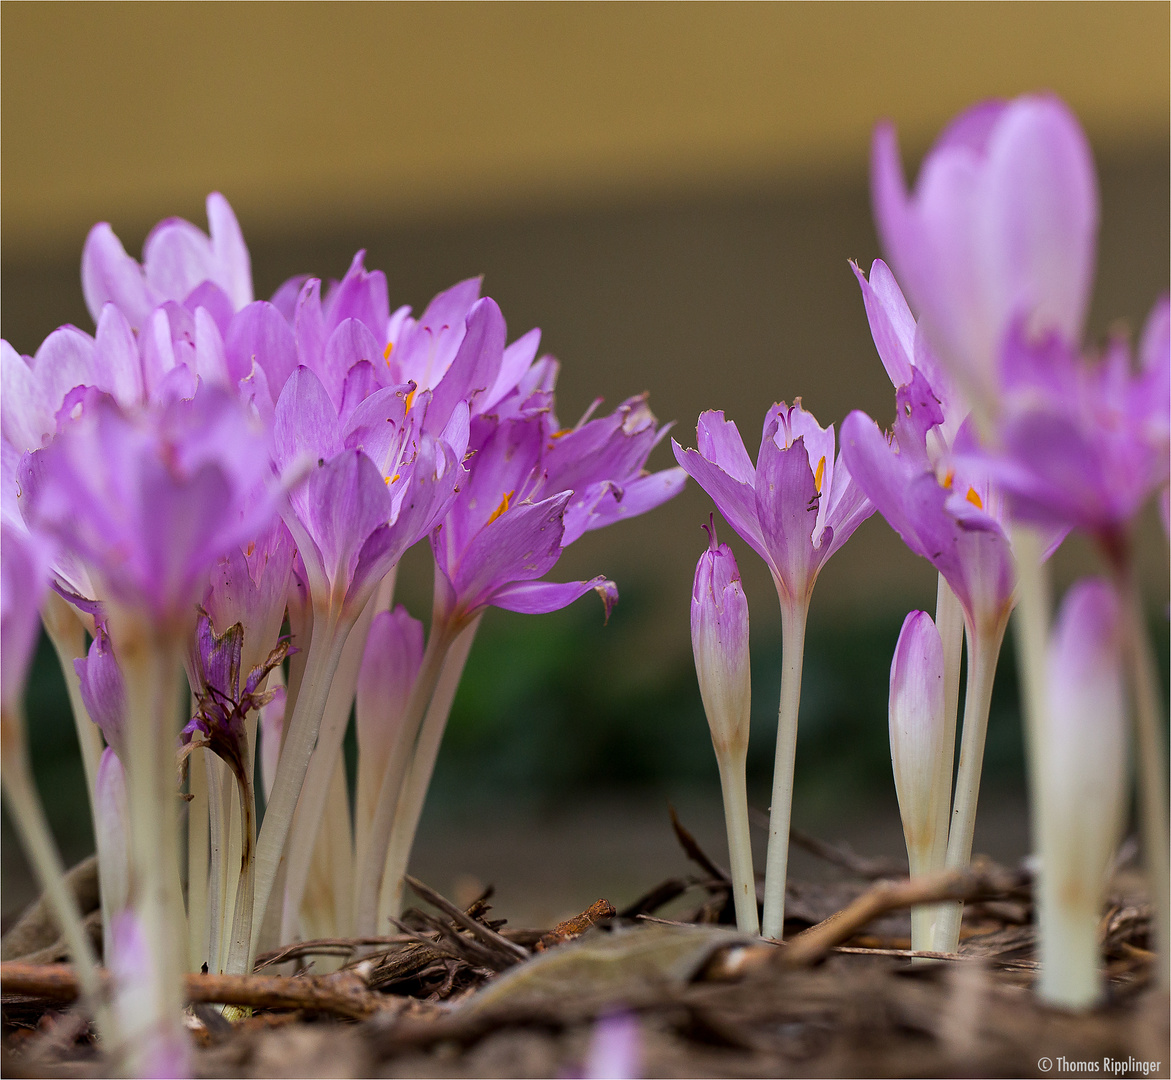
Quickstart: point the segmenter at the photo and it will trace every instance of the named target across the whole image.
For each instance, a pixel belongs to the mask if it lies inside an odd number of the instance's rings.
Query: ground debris
[[[591,1043],[616,1014],[634,1026],[638,1053],[632,1076],[1049,1076],[1043,1061],[1099,1062],[1098,1074],[1129,1075],[1104,1062],[1160,1062],[1149,1075],[1168,1076],[1168,997],[1151,988],[1150,911],[1140,889],[1117,888],[1103,913],[1100,931],[1109,987],[1107,1003],[1090,1014],[1068,1015],[1041,1007],[1029,992],[1037,973],[1029,875],[978,859],[971,869],[917,880],[876,880],[879,861],[825,847],[832,861],[853,863],[856,880],[819,888],[793,883],[785,944],[762,942],[704,920],[729,919],[727,881],[680,823],[675,834],[702,876],[666,881],[619,914],[603,899],[549,931],[516,929],[489,917],[488,891],[464,909],[415,880],[411,888],[430,910],[410,909],[388,937],[299,942],[263,957],[264,971],[245,977],[189,975],[192,1021],[196,1076],[483,1077],[584,1076]],[[0,968],[4,1037],[0,1066],[5,1076],[101,1076],[105,1065],[85,1023],[70,1009],[77,983],[69,966],[5,962]],[[959,952],[932,964],[911,966],[904,914],[909,904],[947,896],[968,901]],[[302,964],[317,954],[342,957],[346,965],[329,975],[273,975],[277,964]],[[690,919],[657,919],[649,913],[693,893],[698,905]],[[253,1015],[230,1024],[211,1002],[252,1005]]]

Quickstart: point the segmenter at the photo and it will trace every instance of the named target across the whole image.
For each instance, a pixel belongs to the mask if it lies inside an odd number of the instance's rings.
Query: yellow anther
[[[515,492],[515,490],[504,493],[503,497],[500,503],[490,516],[486,524],[490,524],[494,521],[509,509],[510,501]]]
[[[826,460],[824,455],[820,459],[816,469],[814,479],[816,491],[820,494],[824,477]]]
[[[574,429],[565,428],[551,434],[551,439],[559,439],[570,433]]]
[[[384,358],[388,363],[392,351],[394,346],[394,342],[388,342],[385,348],[384,353]]]
[[[407,395],[405,399],[406,404],[405,413],[409,413],[412,406],[416,390],[412,389]]]
[[[384,480],[385,484],[388,486],[401,478],[401,473],[397,473],[392,477],[385,477]]]
[[[979,495],[973,487],[970,486],[965,499],[979,509],[983,510],[983,504]]]
[[[954,479],[954,470],[948,470],[942,482],[942,486],[946,489],[951,489]]]

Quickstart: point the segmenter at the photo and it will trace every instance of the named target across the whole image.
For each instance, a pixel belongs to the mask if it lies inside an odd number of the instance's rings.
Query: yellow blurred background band
[[[299,218],[318,226],[376,216],[386,221],[626,200],[864,171],[871,127],[879,115],[897,120],[907,148],[920,150],[950,116],[977,98],[1047,87],[1063,95],[1078,112],[1098,148],[1166,137],[1171,9],[1166,3],[788,3],[784,4],[328,3],[7,3],[0,10],[3,248],[10,259],[42,245],[74,245],[95,219],[137,229],[167,213],[199,218],[204,193],[222,188],[252,229],[283,230]]]

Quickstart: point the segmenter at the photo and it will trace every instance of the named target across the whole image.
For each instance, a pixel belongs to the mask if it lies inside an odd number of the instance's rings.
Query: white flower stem
[[[6,709],[0,723],[1,766],[3,775],[3,791],[15,826],[34,873],[50,905],[68,945],[88,1009],[98,1009],[101,1001],[96,957],[73,896],[65,882],[65,872],[36,792],[24,736],[24,718],[18,711],[13,716]]]
[[[964,716],[960,752],[945,863],[947,868],[963,868],[970,862],[991,697],[998,657],[1006,625],[1002,620],[998,625],[973,632],[969,626],[967,637],[969,665],[965,693]],[[954,952],[958,946],[963,904],[953,902],[943,906],[936,921],[936,947],[939,951]]]
[[[228,915],[229,835],[230,818],[227,797],[227,769],[223,762],[213,754],[207,751],[204,760],[208,790],[209,837],[210,847],[208,903],[208,937],[207,952],[201,963],[206,962],[211,973],[223,973],[226,956],[225,942],[228,932]]]
[[[312,754],[334,674],[338,666],[350,623],[325,612],[316,612],[314,618],[313,633],[293,715],[288,722],[272,793],[260,831],[255,856],[254,904],[251,919],[251,942],[246,964],[240,974],[249,971],[256,954],[259,934],[289,833],[296,805]]]
[[[386,927],[384,915],[401,915],[403,882],[442,739],[453,702],[480,620],[478,615],[455,639],[444,661],[434,693],[426,712],[394,816],[388,845],[380,894],[379,927]]]
[[[80,681],[72,661],[87,657],[85,628],[68,602],[50,589],[42,606],[42,622],[59,660],[70,704],[80,749],[92,814],[94,807],[97,770],[103,749],[101,733],[89,716],[80,691]]]
[[[188,920],[188,966],[191,971],[199,971],[208,954],[209,920],[209,838],[210,820],[206,752],[198,749],[192,752],[188,760],[189,793],[192,797],[188,804],[188,885],[187,898]]]
[[[238,864],[238,879],[234,898],[231,936],[225,968],[229,972],[246,972],[250,967],[249,953],[251,938],[255,882],[256,825],[252,775],[246,772],[236,776],[236,787],[239,798],[239,806],[243,819],[239,835],[242,842]]]
[[[119,612],[111,617],[111,632],[123,672],[126,697],[127,791],[129,812],[131,904],[139,918],[150,957],[150,1014],[137,1018],[136,1031],[126,1031],[129,1054],[147,1059],[152,1045],[183,1042],[182,1013],[185,1004],[182,979],[188,931],[178,872],[178,806],[176,744],[184,711],[179,688],[182,675],[183,640],[144,623],[132,612]]]
[[[738,929],[744,933],[755,935],[760,933],[760,927],[751,844],[746,784],[746,768],[747,744],[733,752],[718,755],[718,762],[727,833],[734,905]]]
[[[761,932],[764,937],[779,940],[783,933],[785,898],[798,717],[800,701],[807,604],[787,602],[782,597],[782,672],[778,716],[778,726],[766,866],[765,891]]]
[[[964,633],[964,623],[962,606],[942,573],[938,577],[935,624],[941,640],[944,664],[944,729],[941,746],[940,781],[935,791],[935,803],[932,809],[932,819],[937,825],[931,834],[932,842],[931,851],[909,853],[911,876],[943,870],[946,856],[948,826],[951,814],[952,782],[958,714],[960,674]],[[917,950],[936,950],[935,931],[943,910],[942,905],[925,905],[912,909],[912,949]],[[925,961],[913,960],[913,964]]]
[[[1138,781],[1138,815],[1151,898],[1156,952],[1156,983],[1165,992],[1171,982],[1168,965],[1171,954],[1171,869],[1169,865],[1167,759],[1167,749],[1162,740],[1164,696],[1160,689],[1155,660],[1151,649],[1139,594],[1128,568],[1116,572],[1117,587],[1122,602],[1127,669],[1134,713],[1136,757]]]
[[[379,895],[394,816],[421,724],[435,690],[446,656],[455,636],[449,627],[440,621],[433,621],[421,664],[405,708],[403,718],[380,785],[374,813],[367,836],[367,849],[357,852],[356,859],[359,875],[355,892],[354,932],[359,936],[374,936],[377,919]]]
[[[296,806],[286,854],[288,865],[282,907],[281,942],[295,941],[298,930],[302,904],[321,827],[329,811],[329,796],[352,709],[357,678],[370,626],[377,607],[378,597],[372,596],[347,636],[330,686],[315,745]]]

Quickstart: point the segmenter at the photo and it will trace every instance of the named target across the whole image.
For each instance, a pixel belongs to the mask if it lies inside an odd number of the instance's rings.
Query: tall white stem
[[[764,937],[780,940],[783,933],[785,899],[798,717],[800,701],[807,604],[787,602],[782,597],[782,673],[778,717],[778,727],[766,865],[765,892],[761,932]]]
[[[8,802],[11,816],[34,873],[50,905],[69,946],[83,994],[90,1009],[99,1009],[101,989],[97,973],[97,961],[74,897],[65,882],[65,871],[38,798],[29,762],[24,733],[24,717],[17,712],[14,716],[6,709],[0,724],[0,745],[2,749],[3,793]]]
[[[187,898],[188,920],[188,966],[191,971],[198,971],[208,955],[209,919],[209,809],[208,784],[205,751],[198,749],[192,752],[188,760],[189,793],[192,797],[188,803],[188,887]]]
[[[1167,759],[1167,750],[1162,737],[1165,695],[1161,693],[1154,657],[1151,650],[1140,598],[1131,572],[1121,569],[1116,576],[1118,590],[1122,599],[1128,674],[1133,705],[1138,782],[1138,814],[1154,917],[1156,955],[1156,982],[1165,991],[1171,983],[1168,960],[1171,955],[1171,869],[1169,865]]]
[[[315,747],[309,762],[295,812],[287,855],[288,864],[282,911],[281,941],[287,943],[295,939],[311,863],[318,848],[317,839],[328,811],[330,790],[338,764],[353,704],[357,678],[370,626],[378,604],[378,597],[372,595],[347,637],[331,683]]]
[[[150,993],[141,997],[151,1003],[147,1015],[137,1016],[137,1031],[125,1031],[132,1062],[149,1062],[161,1046],[172,1047],[185,1044],[181,1013],[185,1004],[182,978],[187,937],[186,917],[179,883],[176,742],[181,725],[182,642],[140,622],[133,613],[119,613],[111,618],[112,635],[124,676],[128,751],[127,780],[130,833],[131,905],[139,919],[149,954]]]
[[[967,638],[969,662],[960,753],[945,864],[949,868],[962,868],[970,863],[992,688],[1005,625],[1002,621],[998,626],[975,631],[969,627]],[[943,907],[936,921],[936,946],[940,951],[954,952],[958,946],[962,909],[962,903],[949,903]]]
[[[755,935],[760,933],[760,927],[751,844],[746,785],[746,768],[747,744],[734,752],[718,756],[719,770],[727,833],[734,905],[738,929],[743,933]]]
[[[440,621],[433,621],[421,664],[404,711],[404,715],[381,782],[374,814],[370,824],[367,850],[358,853],[357,863],[359,874],[355,896],[354,930],[358,936],[373,936],[376,925],[380,890],[394,816],[420,727],[435,690],[447,653],[454,639],[451,629]]]
[[[272,792],[258,839],[255,860],[255,891],[251,925],[251,943],[244,972],[250,970],[256,954],[261,927],[288,836],[297,802],[317,736],[333,677],[339,663],[350,623],[322,612],[315,614],[312,639],[293,714],[288,723]]]
[[[81,753],[91,808],[93,813],[97,771],[103,748],[100,731],[88,715],[80,690],[80,681],[72,661],[86,657],[86,631],[73,608],[57,593],[49,591],[42,607],[42,621],[59,661],[69,700]]]
[[[438,683],[426,712],[394,816],[384,868],[380,898],[379,927],[386,928],[386,916],[401,914],[404,876],[408,869],[410,856],[444,732],[454,699],[480,620],[478,615],[456,638],[443,664]]]

